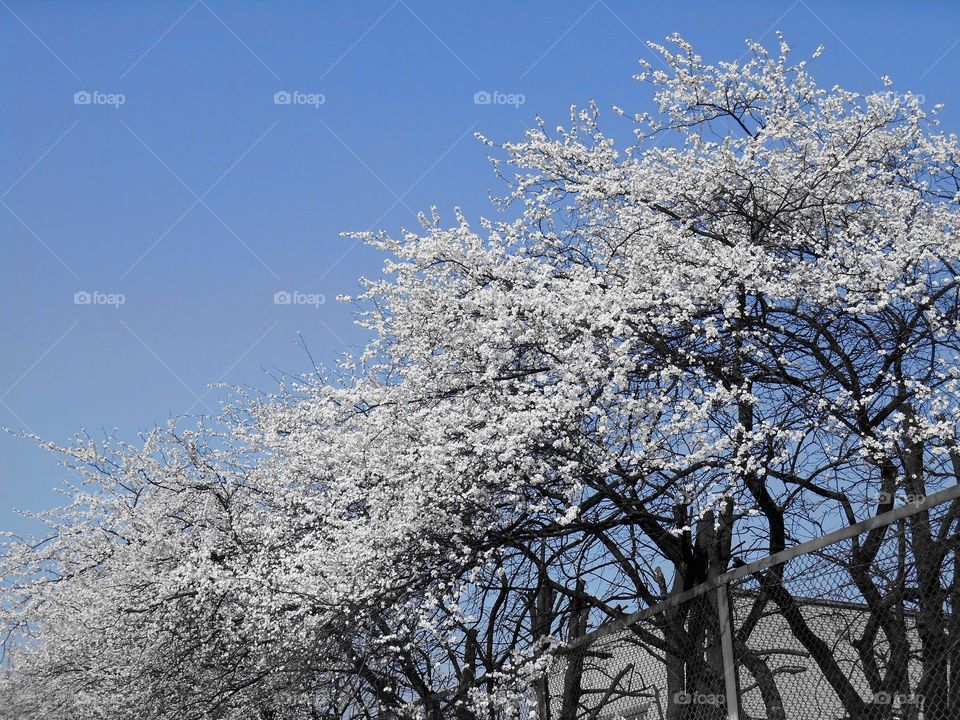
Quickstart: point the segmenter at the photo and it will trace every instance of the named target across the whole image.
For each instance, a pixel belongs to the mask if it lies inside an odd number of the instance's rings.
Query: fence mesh
[[[956,500],[951,500],[821,547],[799,553],[778,564],[758,563],[728,574],[682,602],[668,603],[643,613],[635,622],[573,642],[547,680],[548,704],[541,712],[554,720],[717,720],[730,717],[754,720],[960,720],[960,530],[955,529]]]

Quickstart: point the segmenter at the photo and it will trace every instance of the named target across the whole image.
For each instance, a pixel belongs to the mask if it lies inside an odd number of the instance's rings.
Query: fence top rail
[[[817,551],[827,546],[899,521],[951,501],[960,499],[960,483],[854,524],[842,528],[823,536],[792,547],[730,570],[714,578],[668,598],[659,604],[640,610],[606,624],[564,645],[567,652],[591,643],[641,621],[699,597],[722,586],[728,585],[748,576],[789,561],[799,556]]]

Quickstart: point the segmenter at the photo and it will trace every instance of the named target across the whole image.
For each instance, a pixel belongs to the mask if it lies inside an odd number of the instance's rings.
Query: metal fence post
[[[728,720],[739,720],[739,692],[736,662],[733,649],[733,640],[731,624],[731,616],[728,593],[728,586],[722,582],[717,588],[717,604],[725,687],[725,695]]]

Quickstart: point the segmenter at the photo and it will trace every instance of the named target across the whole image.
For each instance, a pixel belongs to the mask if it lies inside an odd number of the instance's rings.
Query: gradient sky
[[[681,32],[707,60],[737,59],[748,36],[773,46],[779,28],[799,56],[824,43],[828,51],[812,68],[822,83],[864,91],[881,89],[880,75],[946,106],[940,117],[947,131],[960,131],[960,4],[947,2],[617,2],[426,2],[415,0],[356,2],[23,2],[0,0],[0,200],[0,425],[64,443],[82,428],[94,435],[114,431],[127,440],[166,418],[215,411],[220,393],[207,387],[217,381],[271,389],[273,374],[307,371],[310,360],[297,344],[300,331],[316,361],[330,365],[338,354],[363,342],[350,307],[335,302],[337,293],[357,293],[357,277],[378,275],[381,256],[338,235],[343,230],[416,228],[415,213],[436,204],[446,219],[457,204],[473,219],[492,212],[487,193],[502,191],[473,132],[498,140],[517,139],[537,114],[551,127],[567,122],[570,105],[596,99],[604,113],[603,128],[629,138],[630,124],[608,112],[614,103],[631,112],[650,109],[646,92],[632,78],[638,57],[651,57],[642,41]],[[59,501],[52,489],[66,476],[54,457],[22,437],[0,433],[0,529],[22,531],[37,527],[13,513],[11,508],[41,509]],[[323,305],[275,305],[278,290],[324,295]],[[323,104],[275,105],[274,94],[285,91],[323,96]],[[523,94],[524,104],[475,104],[478,91]],[[77,292],[123,295],[123,305],[74,303]],[[91,93],[91,104],[74,103],[80,92]]]

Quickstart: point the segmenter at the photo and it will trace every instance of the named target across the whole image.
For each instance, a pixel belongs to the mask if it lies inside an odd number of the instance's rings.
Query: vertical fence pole
[[[726,584],[720,584],[717,589],[717,603],[724,676],[726,707],[728,720],[739,720],[739,690],[737,678],[737,671],[733,648],[733,640],[731,624],[731,615],[728,594],[728,588]]]

